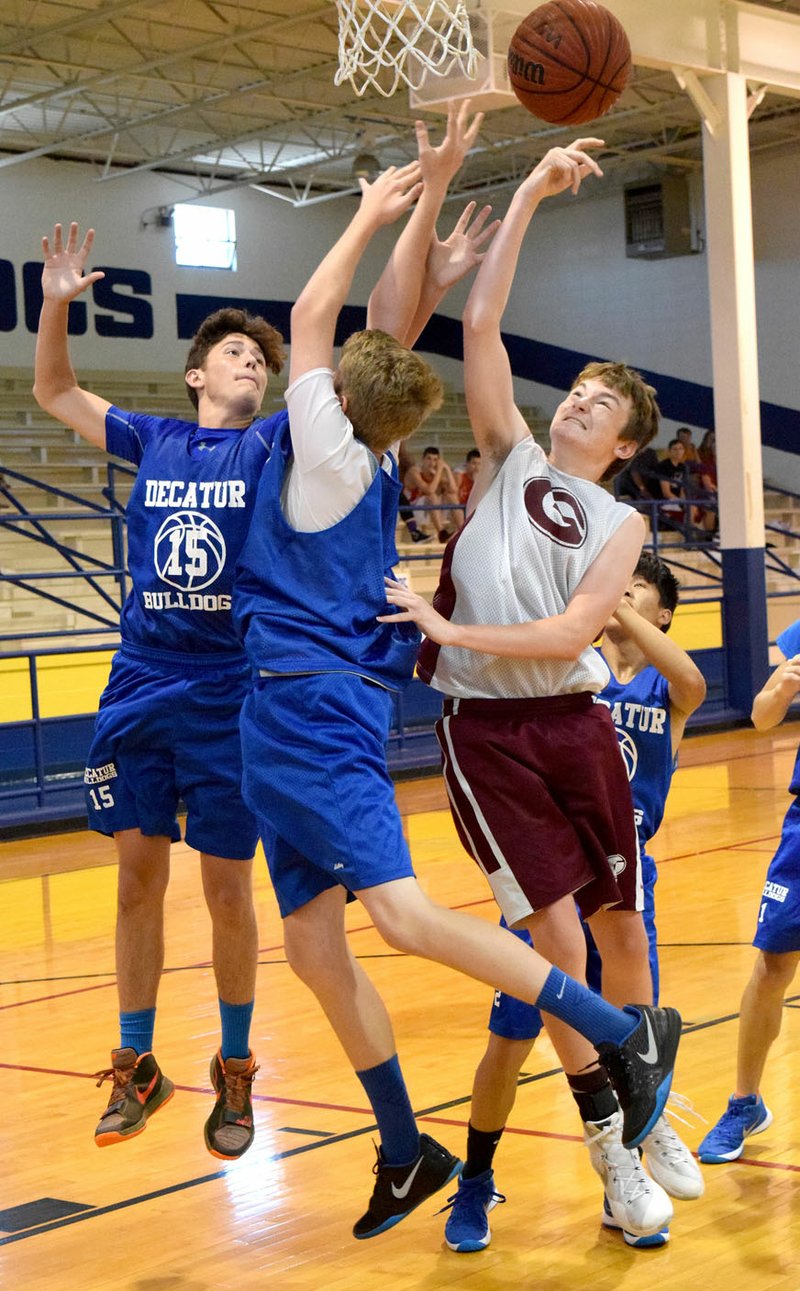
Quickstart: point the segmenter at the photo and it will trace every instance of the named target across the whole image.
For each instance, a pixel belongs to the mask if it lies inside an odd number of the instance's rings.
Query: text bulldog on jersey
[[[245,480],[192,481],[149,479],[145,481],[145,508],[165,509],[170,512],[158,530],[154,542],[154,566],[159,579],[175,590],[142,590],[141,596],[144,607],[151,610],[231,611],[231,595],[226,592],[220,593],[207,590],[222,576],[225,566],[227,547],[224,534],[207,513],[212,510],[245,509]]]

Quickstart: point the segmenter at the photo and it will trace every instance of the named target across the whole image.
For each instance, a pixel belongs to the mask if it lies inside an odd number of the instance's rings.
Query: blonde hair
[[[655,438],[659,430],[660,412],[656,399],[656,389],[646,382],[639,372],[621,363],[595,361],[586,365],[573,382],[572,388],[590,379],[599,380],[610,389],[632,400],[632,410],[628,423],[619,436],[621,440],[636,442],[638,452]],[[602,475],[602,482],[611,479],[628,464],[626,460],[615,458]]]
[[[347,398],[347,415],[353,426],[355,435],[378,457],[397,441],[405,439],[443,402],[443,388],[439,377],[423,359],[386,333],[376,329],[354,333],[343,346],[334,382],[336,393]]]

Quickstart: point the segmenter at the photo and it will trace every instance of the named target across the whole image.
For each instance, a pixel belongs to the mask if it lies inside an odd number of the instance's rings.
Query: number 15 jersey
[[[106,451],[139,465],[139,472],[128,503],[128,564],[133,585],[122,612],[120,626],[123,642],[163,654],[244,656],[231,616],[231,596],[235,565],[248,532],[259,478],[270,457],[276,430],[287,418],[285,410],[255,421],[246,429],[207,429],[179,420],[122,411],[112,405],[106,415]]]

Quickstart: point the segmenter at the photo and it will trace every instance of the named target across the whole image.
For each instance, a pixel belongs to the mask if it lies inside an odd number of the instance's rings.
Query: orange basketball
[[[616,102],[626,85],[631,67],[631,50],[627,34],[618,19],[602,5],[591,0],[550,0],[533,11],[520,23],[509,45],[508,68],[511,85],[521,104],[535,116],[551,124],[578,125],[601,117]]]

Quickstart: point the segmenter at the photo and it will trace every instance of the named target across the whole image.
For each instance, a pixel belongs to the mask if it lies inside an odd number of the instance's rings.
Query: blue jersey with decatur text
[[[276,429],[288,419],[285,410],[252,423],[247,429],[203,429],[192,423],[124,411],[112,406],[106,414],[106,446],[108,451],[140,466],[127,508],[128,564],[133,587],[122,611],[120,627],[123,642],[141,648],[184,655],[243,655],[230,610],[235,565],[247,535],[259,480],[270,457]]]
[[[782,632],[777,638],[776,644],[787,661],[800,653],[800,618]],[[798,751],[789,788],[789,792],[795,795],[800,795],[800,748]]]
[[[421,636],[413,623],[379,623],[376,616],[392,612],[386,602],[384,579],[398,560],[394,538],[400,491],[395,464],[392,477],[379,466],[366,493],[345,517],[322,531],[296,531],[284,517],[280,499],[284,473],[292,455],[289,425],[285,422],[276,434],[272,469],[262,474],[249,535],[241,556],[234,594],[234,612],[251,664],[262,672],[290,674],[333,671],[357,673],[391,689],[399,689],[411,679]]]
[[[670,715],[669,682],[653,667],[648,665],[629,682],[624,684],[618,681],[612,671],[609,683],[595,698],[596,702],[603,703],[610,708],[631,785],[635,818],[641,851],[645,852],[648,844],[660,826],[675,764],[672,748]]]

